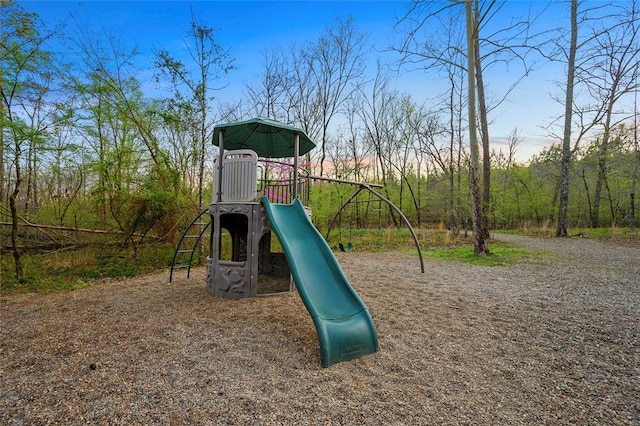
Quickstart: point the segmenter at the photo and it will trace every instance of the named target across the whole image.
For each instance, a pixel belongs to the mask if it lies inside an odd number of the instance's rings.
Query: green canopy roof
[[[256,152],[260,157],[271,158],[285,158],[294,156],[294,147],[295,135],[299,134],[299,155],[304,155],[316,146],[301,129],[272,120],[259,118],[233,123],[220,124],[214,127],[213,144],[219,147],[219,132],[224,129],[224,149],[230,150],[245,149],[250,149]]]

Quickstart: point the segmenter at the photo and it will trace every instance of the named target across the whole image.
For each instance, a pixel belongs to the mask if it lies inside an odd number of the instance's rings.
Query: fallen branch
[[[80,232],[102,234],[124,234],[124,232],[115,230],[111,231],[103,230],[98,230],[82,228],[77,228],[61,226],[48,225],[36,224],[28,222],[23,219],[21,219],[25,222],[22,226],[45,229],[49,229]],[[0,222],[0,225],[7,226],[11,226],[12,224],[8,222]]]
[[[62,226],[48,225],[36,224],[32,223],[25,218],[17,214],[17,216],[20,220],[24,222],[24,226],[37,228],[42,229],[50,229],[59,230],[80,232],[102,234],[128,234],[123,231],[114,231],[97,230],[82,228],[75,228]],[[0,222],[0,225],[9,226],[14,225],[10,222]],[[142,234],[135,233],[130,236],[137,236],[142,237]]]

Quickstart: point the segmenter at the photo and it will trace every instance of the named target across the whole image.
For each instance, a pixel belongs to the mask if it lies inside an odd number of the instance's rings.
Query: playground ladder
[[[194,262],[194,254],[198,248],[198,243],[212,222],[208,221],[207,223],[203,217],[210,213],[208,208],[201,211],[197,217],[187,226],[180,239],[176,247],[171,264],[169,282],[171,284],[174,270],[187,268],[187,278],[190,278],[190,269]],[[176,261],[179,257],[182,261],[180,263],[176,263]],[[189,260],[184,260],[187,256]]]

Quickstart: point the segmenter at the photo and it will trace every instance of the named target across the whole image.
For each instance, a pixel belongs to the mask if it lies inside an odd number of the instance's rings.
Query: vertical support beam
[[[300,135],[296,131],[294,141],[294,174],[293,183],[294,187],[293,198],[298,198],[298,167],[299,167],[298,163],[299,155]]]
[[[216,202],[221,204],[222,198],[222,179],[223,173],[222,166],[223,168],[224,148],[224,135],[225,129],[221,127],[219,134],[219,156],[218,160],[217,181],[217,188],[213,188],[216,192]]]

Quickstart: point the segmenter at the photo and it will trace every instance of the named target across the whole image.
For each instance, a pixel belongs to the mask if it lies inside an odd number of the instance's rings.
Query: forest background
[[[317,145],[305,161],[311,175],[383,184],[382,193],[402,210],[415,227],[446,229],[453,236],[473,228],[473,196],[469,179],[473,144],[468,143],[467,40],[463,2],[409,2],[393,28],[400,42],[388,48],[398,56],[394,63],[382,63],[354,17],[337,17],[319,34],[260,52],[262,63],[260,75],[246,86],[241,99],[233,102],[218,96],[237,66],[230,47],[219,44],[214,28],[192,10],[191,21],[185,23],[184,44],[177,50],[157,47],[145,68],[140,66],[139,52],[112,33],[98,32],[74,22],[44,22],[23,3],[0,0],[0,102],[0,226],[3,288],[10,282],[27,282],[39,271],[56,277],[94,262],[79,274],[84,278],[140,272],[141,268],[166,266],[183,229],[211,200],[212,167],[216,152],[211,138],[214,125],[255,117],[270,118],[302,128]],[[547,21],[545,2],[533,2],[524,16],[508,16],[505,2],[469,1],[473,8],[477,124],[481,161],[482,211],[487,230],[548,227],[566,236],[566,227],[636,227],[639,223],[635,196],[639,163],[637,94],[640,68],[638,1],[584,2],[566,2],[566,24],[553,28],[536,24]],[[557,90],[551,100],[567,110],[548,123],[538,123],[556,142],[525,160],[517,155],[522,138],[516,122],[506,144],[496,148],[491,140],[492,115],[508,102],[518,84],[545,62],[557,62],[565,72],[551,78]],[[314,223],[323,230],[356,187],[317,181],[309,191]],[[363,198],[341,214],[339,228],[387,228],[397,224],[392,210]],[[394,77],[411,69],[441,91],[422,103],[412,94],[394,89]],[[488,90],[492,68],[508,70],[508,90],[496,94]],[[61,261],[62,252],[75,254]]]

